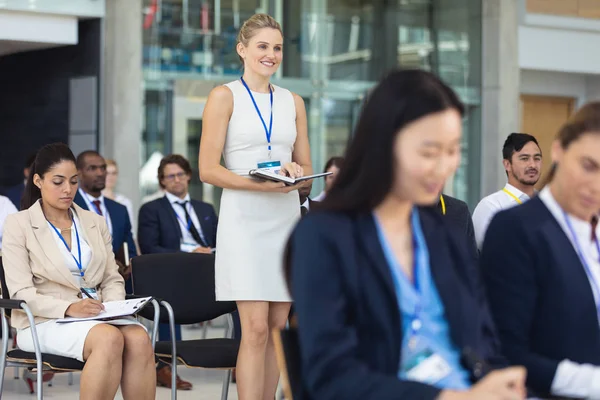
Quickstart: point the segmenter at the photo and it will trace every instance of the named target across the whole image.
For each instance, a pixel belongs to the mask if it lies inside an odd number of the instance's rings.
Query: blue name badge
[[[279,173],[281,169],[281,162],[279,161],[264,161],[266,162],[261,162],[257,163],[257,169],[266,170],[274,173],[279,174]]]

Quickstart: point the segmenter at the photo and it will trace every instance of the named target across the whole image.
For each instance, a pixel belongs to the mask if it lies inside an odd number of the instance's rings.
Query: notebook
[[[254,169],[249,171],[249,175],[256,177],[277,182],[282,182],[288,185],[293,185],[304,181],[326,176],[333,174],[333,172],[328,172],[315,174],[301,177],[297,178],[293,178],[275,173],[267,170],[258,169]]]
[[[99,320],[105,320],[135,315],[145,307],[152,298],[153,297],[144,297],[140,298],[118,301],[104,302],[103,304],[105,308],[101,313],[95,316],[91,317],[78,318],[74,317],[68,317],[57,320],[57,323],[68,323],[84,321]]]

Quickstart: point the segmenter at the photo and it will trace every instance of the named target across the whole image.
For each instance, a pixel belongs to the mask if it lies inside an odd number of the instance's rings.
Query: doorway
[[[522,132],[535,136],[539,143],[543,155],[542,174],[537,186],[538,191],[540,189],[551,166],[551,146],[560,128],[568,119],[572,113],[575,105],[575,99],[568,97],[559,97],[528,95],[521,95]]]

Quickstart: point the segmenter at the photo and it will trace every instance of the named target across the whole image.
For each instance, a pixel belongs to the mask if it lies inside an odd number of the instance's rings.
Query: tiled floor
[[[192,382],[194,386],[191,391],[178,391],[178,400],[219,400],[221,396],[222,382],[225,372],[194,369],[189,369],[179,366],[178,371],[182,379]],[[68,378],[66,374],[60,374],[55,376],[52,387],[44,386],[44,399],[74,400],[79,398],[79,374],[74,374],[74,382],[73,386],[68,386]],[[14,380],[14,368],[9,368],[6,372],[3,394],[0,398],[8,400],[35,399],[34,395],[29,394],[27,386],[22,379]],[[184,340],[201,337],[203,329],[184,328],[182,334]],[[223,337],[223,330],[216,321],[214,328],[208,329],[208,337]],[[158,388],[156,398],[160,400],[170,400],[170,389]],[[236,384],[231,384],[229,391],[229,400],[237,400]],[[115,399],[121,400],[122,396],[118,393]]]

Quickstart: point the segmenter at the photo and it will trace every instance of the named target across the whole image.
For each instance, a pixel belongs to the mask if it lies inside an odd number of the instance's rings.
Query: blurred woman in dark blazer
[[[528,373],[528,385],[542,396],[550,395],[578,398],[600,399],[600,329],[598,316],[600,301],[600,247],[598,241],[599,229],[594,225],[600,209],[600,102],[587,104],[562,127],[552,147],[553,170],[550,182],[537,197],[522,205],[498,214],[493,220],[487,232],[480,259],[492,313],[497,325],[504,355],[513,363],[526,366]]]
[[[307,398],[322,400],[444,399],[523,399],[525,370],[518,368],[491,373],[473,386],[486,362],[495,363],[497,354],[494,330],[479,284],[477,270],[464,237],[452,234],[436,210],[415,207],[435,204],[446,181],[456,170],[460,157],[462,105],[452,90],[429,72],[415,71],[394,71],[375,88],[365,106],[338,178],[320,207],[301,221],[290,240],[287,261],[297,316],[303,379]]]

